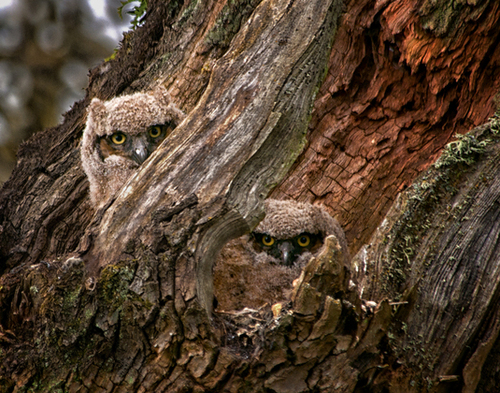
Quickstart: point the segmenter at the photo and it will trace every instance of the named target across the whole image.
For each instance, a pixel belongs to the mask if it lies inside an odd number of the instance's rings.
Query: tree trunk
[[[375,229],[379,225],[398,194],[412,183],[413,179],[435,161],[444,145],[457,133],[462,134],[486,122],[497,106],[496,96],[500,88],[498,65],[500,61],[499,40],[500,3],[493,1],[468,2],[407,0],[396,2],[362,0],[346,2],[346,10],[339,27],[330,59],[328,75],[318,94],[310,126],[309,144],[282,183],[272,194],[274,198],[286,198],[321,203],[329,207],[343,225],[353,253],[366,243]]]
[[[126,36],[114,60],[91,71],[87,97],[72,108],[62,125],[39,134],[22,146],[15,171],[0,193],[0,297],[1,391],[139,392],[182,391],[261,391],[292,392],[315,391],[493,391],[497,379],[498,295],[498,134],[500,122],[497,118],[448,146],[439,161],[396,197],[424,168],[428,168],[454,132],[463,132],[488,120],[500,79],[497,58],[499,4],[491,1],[456,6],[426,2],[350,2],[310,0],[219,1],[177,2],[150,1],[144,25]],[[214,314],[212,268],[218,252],[228,240],[248,232],[262,219],[262,201],[272,192],[274,196],[325,203],[346,228],[353,252],[359,250],[346,272],[336,237],[327,238],[322,254],[308,262],[289,302],[281,308],[226,315]],[[149,89],[162,82],[187,115],[162,148],[158,149],[128,184],[130,192],[120,194],[97,212],[89,203],[88,184],[79,162],[79,142],[85,123],[85,109],[92,97],[107,99],[121,93]],[[350,275],[357,285],[348,285]],[[363,303],[361,297],[378,303]]]

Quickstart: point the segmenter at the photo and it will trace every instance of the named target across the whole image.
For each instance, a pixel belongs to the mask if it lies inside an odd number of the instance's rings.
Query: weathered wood
[[[199,300],[209,312],[212,304],[211,273],[216,254],[227,240],[241,235],[257,224],[261,215],[260,203],[290,167],[303,146],[305,131],[314,93],[325,69],[325,59],[329,53],[338,7],[333,12],[329,2],[318,4],[311,2],[280,3],[266,2],[259,5],[249,21],[233,41],[230,49],[215,66],[208,86],[199,103],[135,177],[106,211],[96,229],[93,243],[85,258],[94,274],[102,267],[119,261],[135,239],[141,239],[142,246],[151,247],[162,233],[153,232],[161,223],[151,219],[151,215],[165,206],[174,206],[193,194],[197,196],[197,223],[185,229],[195,246],[197,294]],[[162,175],[151,176],[152,172]]]
[[[500,231],[498,223],[500,190],[499,175],[500,140],[496,131],[499,121],[496,117],[491,123],[468,134],[448,146],[438,161],[406,191],[400,195],[369,243],[357,255],[353,262],[357,267],[364,297],[375,300],[387,298],[400,303],[390,328],[394,340],[392,349],[401,364],[415,370],[398,383],[400,390],[412,379],[420,384],[438,385],[443,376],[458,375],[456,383],[448,383],[450,389],[460,386],[466,391],[474,391],[482,378],[481,371],[487,355],[499,335],[497,297],[498,299],[500,277],[498,252]]]
[[[122,93],[148,88],[163,79],[186,113],[192,109],[208,84],[211,66],[228,50],[228,44],[259,2],[258,0],[244,0],[227,5],[222,2],[206,1],[183,4],[153,0],[149,2],[147,15],[143,26],[125,37],[113,59],[91,70],[86,98],[75,104],[65,116],[65,121],[60,126],[41,132],[20,146],[18,154],[18,161],[11,177],[3,186],[0,196],[0,272],[24,263],[36,263],[41,259],[53,260],[71,253],[88,226],[93,213],[88,203],[85,177],[80,167],[78,148],[86,117],[85,108],[93,97],[108,99]],[[44,241],[49,240],[54,232],[58,234],[57,240],[52,238],[53,247],[44,247]],[[36,242],[40,252],[32,254]],[[57,207],[59,214],[52,214]]]
[[[92,215],[88,198],[88,181],[79,166],[78,138],[74,135],[83,129],[83,118],[74,112],[67,119],[67,128],[60,130],[54,128],[38,134],[20,147],[18,162],[10,179],[5,183],[0,196],[0,273],[24,263],[35,263],[41,260],[55,258],[75,249]],[[76,104],[74,110],[83,109],[82,104]]]
[[[325,204],[345,229],[352,255],[368,241],[376,227],[380,224],[398,193],[403,190],[438,157],[443,146],[457,133],[462,134],[486,122],[497,106],[496,95],[500,88],[500,65],[499,36],[500,4],[496,1],[467,2],[441,1],[437,2],[410,0],[395,2],[362,0],[345,2],[347,11],[340,22],[334,49],[330,58],[328,75],[318,95],[310,125],[309,144],[284,181],[271,195],[278,199],[288,197],[296,200]]]

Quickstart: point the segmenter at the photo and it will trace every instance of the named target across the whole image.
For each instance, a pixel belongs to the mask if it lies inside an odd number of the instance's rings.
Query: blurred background
[[[83,98],[89,69],[111,56],[121,40],[123,32],[129,30],[132,18],[127,12],[133,9],[138,2],[125,0],[0,0],[0,187],[8,178],[15,164],[17,145],[31,135],[48,127],[54,126],[62,121],[62,114],[69,110],[73,103]],[[128,2],[123,8],[121,20],[117,9]]]

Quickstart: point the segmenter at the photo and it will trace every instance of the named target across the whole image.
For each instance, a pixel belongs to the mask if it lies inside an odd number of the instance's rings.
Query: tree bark
[[[318,94],[310,126],[309,144],[279,187],[273,191],[272,197],[322,203],[328,206],[344,227],[353,255],[366,243],[389,209],[398,193],[408,187],[418,175],[437,159],[443,146],[457,133],[462,134],[486,122],[498,106],[496,96],[500,88],[498,76],[500,5],[496,1],[464,2],[442,1],[438,2],[409,0],[399,1],[346,1],[346,11],[340,24],[330,59],[328,75]]]
[[[399,361],[414,368],[419,367],[418,382],[431,391],[461,390],[465,392],[495,391],[494,382],[499,376],[488,365],[496,355],[492,348],[498,337],[498,237],[498,208],[499,188],[497,182],[499,145],[498,132],[499,121],[496,116],[490,123],[477,129],[447,146],[439,160],[405,192],[400,195],[368,244],[358,253],[353,262],[360,274],[359,281],[365,297],[375,300],[389,298],[400,304],[396,309],[389,329],[393,341],[391,347]],[[408,374],[396,378],[393,384],[396,391],[402,390],[415,375]]]
[[[62,125],[39,134],[22,146],[16,168],[0,195],[0,327],[1,391],[139,392],[214,391],[336,391],[353,392],[492,391],[498,378],[496,367],[499,328],[497,298],[498,117],[448,146],[438,162],[395,198],[424,168],[428,168],[453,133],[487,122],[499,82],[497,60],[499,5],[491,1],[454,7],[450,4],[369,2],[310,1],[243,1],[150,2],[144,25],[126,37],[114,60],[91,71],[87,97],[72,108]],[[229,240],[249,231],[262,217],[262,201],[270,194],[326,203],[345,226],[355,255],[351,270],[345,268],[336,237],[327,238],[322,253],[310,261],[296,285],[289,305],[227,315],[213,313],[212,265],[220,248]],[[87,181],[79,163],[79,140],[85,124],[85,109],[93,96],[106,99],[122,93],[149,89],[162,82],[188,116],[162,148],[158,149],[121,193],[95,213],[89,203]]]

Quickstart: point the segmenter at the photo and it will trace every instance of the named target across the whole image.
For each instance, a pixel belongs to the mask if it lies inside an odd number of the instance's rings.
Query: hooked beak
[[[149,154],[149,153],[146,146],[144,141],[140,139],[136,139],[132,147],[132,159],[140,165],[148,158]]]
[[[281,252],[282,260],[284,265],[287,266],[292,266],[296,258],[295,259],[296,256],[293,249],[293,245],[292,243],[288,241],[283,241],[285,242],[280,243],[278,247]]]

